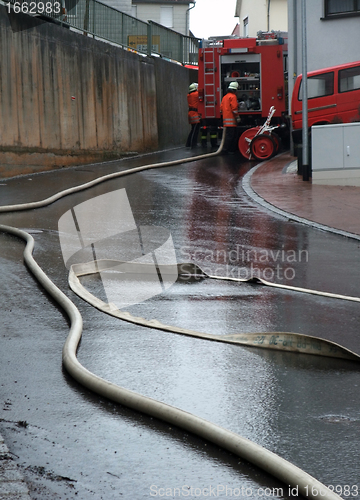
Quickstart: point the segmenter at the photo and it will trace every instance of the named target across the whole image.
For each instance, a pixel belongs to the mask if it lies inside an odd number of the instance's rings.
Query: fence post
[[[123,45],[128,45],[128,43],[124,43],[125,36],[124,21],[124,16],[122,12],[121,17],[121,42],[123,47],[125,46]]]
[[[95,0],[92,0],[93,7],[92,11],[93,9],[93,25],[92,29],[93,33],[93,37],[95,38],[95,21],[96,17],[95,8]]]
[[[152,27],[151,20],[148,24],[147,29],[147,55],[150,56],[151,56],[152,50]]]
[[[180,49],[181,63],[184,64],[185,62],[184,44],[184,36],[181,36],[180,39]]]

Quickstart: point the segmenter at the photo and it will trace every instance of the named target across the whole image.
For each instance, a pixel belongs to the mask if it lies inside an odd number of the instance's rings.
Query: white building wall
[[[137,4],[137,18],[141,20],[146,22],[150,20],[155,22],[161,24],[160,15],[160,8],[163,4]],[[186,20],[187,12],[187,4],[183,5],[172,5],[173,11],[173,27],[170,28],[184,35],[188,35],[188,28]]]
[[[240,36],[245,36],[244,29],[244,19],[248,17],[248,37],[255,37],[258,31],[268,31],[266,30],[284,31],[288,31],[288,23],[287,0],[270,0],[270,14],[268,19],[268,0],[238,0],[237,4],[237,8],[239,16]]]
[[[260,0],[256,1],[252,0],[242,0],[240,3],[239,16],[240,36],[245,36],[244,29],[244,19],[248,17],[248,37],[255,37],[259,30],[265,31],[267,25],[266,10],[266,6],[267,0]]]
[[[137,18],[141,20],[146,22],[149,20],[151,20],[157,23],[160,23],[160,10],[159,5],[152,4],[138,4],[137,7]]]
[[[116,9],[129,15],[131,15],[132,11],[132,1],[130,0],[102,0],[102,2]]]
[[[287,0],[271,0],[270,7],[270,23],[269,30],[279,31],[283,31],[288,32],[288,13]]]
[[[189,16],[187,11],[188,7],[188,5],[177,5],[179,6],[174,6],[174,27],[173,29],[178,32],[187,36],[189,35]]]

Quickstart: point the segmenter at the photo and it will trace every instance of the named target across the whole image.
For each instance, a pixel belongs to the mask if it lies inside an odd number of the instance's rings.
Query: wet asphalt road
[[[34,257],[49,276],[77,305],[84,318],[84,333],[78,353],[79,361],[91,371],[126,388],[176,406],[221,425],[279,454],[326,484],[335,486],[345,499],[359,497],[360,402],[360,374],[357,365],[345,361],[213,343],[132,325],[102,314],[79,299],[67,287],[67,272],[61,252],[57,224],[60,216],[78,204],[99,195],[125,188],[136,224],[166,228],[171,234],[179,263],[191,260],[213,274],[244,277],[251,270],[277,282],[360,297],[359,243],[287,221],[258,207],[241,189],[241,177],[254,165],[235,156],[213,158],[179,166],[148,171],[113,180],[60,200],[43,209],[0,215],[0,223],[32,230],[36,243]],[[0,432],[28,480],[33,499],[142,499],[177,496],[194,498],[219,497],[290,497],[287,487],[258,469],[208,443],[161,422],[101,399],[76,383],[62,368],[61,351],[68,332],[68,320],[22,265],[23,242],[14,237],[0,233],[1,295],[0,362]],[[208,333],[274,332],[283,331],[303,333],[332,340],[360,354],[359,304],[236,283],[201,280],[174,284],[169,290],[129,309],[133,314]],[[33,201],[115,170],[189,156],[190,151],[176,150],[167,153],[0,181],[1,205]],[[98,283],[86,283],[96,291]]]

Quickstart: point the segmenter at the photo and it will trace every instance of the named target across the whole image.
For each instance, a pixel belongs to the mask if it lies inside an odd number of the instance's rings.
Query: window
[[[333,71],[328,73],[325,73],[314,76],[308,78],[307,82],[308,92],[308,99],[309,99],[331,95],[334,93],[334,75]],[[302,101],[302,81],[299,90],[299,100]]]
[[[243,35],[244,37],[248,37],[249,35],[249,21],[248,17],[247,17],[243,19]]]
[[[132,5],[131,10],[131,16],[137,18],[137,5]]]
[[[160,24],[168,28],[172,28],[174,27],[173,22],[173,7],[165,6],[161,6],[160,9]]]
[[[353,90],[360,89],[360,66],[346,69],[339,71],[339,92],[348,92]]]
[[[360,0],[325,0],[325,17],[337,16],[342,15],[360,15]]]

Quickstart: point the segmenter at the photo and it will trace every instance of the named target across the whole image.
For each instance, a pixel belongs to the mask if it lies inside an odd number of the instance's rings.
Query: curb
[[[356,234],[334,228],[303,218],[281,209],[270,203],[256,193],[251,186],[251,177],[261,165],[262,166],[266,163],[264,162],[254,167],[246,173],[242,179],[242,187],[247,195],[254,201],[265,208],[290,221],[294,221],[311,227],[320,230],[329,232],[338,235],[359,241],[360,241],[360,236]]]

